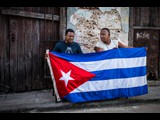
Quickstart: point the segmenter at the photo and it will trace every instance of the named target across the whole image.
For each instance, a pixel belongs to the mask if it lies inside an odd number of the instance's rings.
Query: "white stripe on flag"
[[[142,86],[147,85],[146,76],[144,76],[140,77],[127,78],[119,79],[113,79],[109,80],[93,81],[88,81],[77,88],[70,93],[83,92],[99,91],[106,90],[116,89],[123,88],[127,88],[138,87]]]
[[[123,68],[128,68],[137,67],[146,66],[146,57],[140,57],[136,58],[125,58],[113,59],[103,60],[88,62],[70,62],[76,66],[81,68],[87,71],[93,72],[92,71],[106,70],[110,69]]]

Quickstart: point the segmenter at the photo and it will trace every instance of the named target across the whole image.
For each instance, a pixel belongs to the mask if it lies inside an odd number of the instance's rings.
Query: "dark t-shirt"
[[[82,51],[79,44],[75,42],[69,43],[65,43],[65,41],[61,41],[57,43],[52,51],[63,53],[76,54],[82,53]]]

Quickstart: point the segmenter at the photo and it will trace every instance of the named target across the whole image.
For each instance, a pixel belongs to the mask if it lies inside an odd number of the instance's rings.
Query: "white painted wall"
[[[85,8],[77,7],[68,7],[67,10],[67,28],[71,28],[75,30],[76,35],[75,37],[75,41],[79,43],[84,53],[94,52],[94,47],[97,41],[100,40],[99,37],[100,29],[106,27],[110,29],[111,35],[111,39],[117,39],[119,38],[124,44],[128,45],[128,41],[129,23],[129,7],[97,7],[94,9],[90,9],[90,7]]]

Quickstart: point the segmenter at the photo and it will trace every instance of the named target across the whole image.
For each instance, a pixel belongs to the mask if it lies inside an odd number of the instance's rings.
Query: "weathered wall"
[[[75,30],[76,34],[75,41],[79,43],[80,43],[82,49],[84,53],[94,52],[94,50],[93,49],[97,41],[100,40],[99,37],[100,29],[106,27],[110,29],[111,33],[111,39],[117,39],[119,38],[124,44],[128,45],[128,37],[129,17],[129,8],[127,7],[68,7],[67,10],[67,28],[71,28]]]

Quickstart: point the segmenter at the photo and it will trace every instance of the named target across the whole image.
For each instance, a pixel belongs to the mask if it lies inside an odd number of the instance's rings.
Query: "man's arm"
[[[99,47],[95,46],[94,50],[96,51],[94,52],[99,52],[103,51],[103,49]]]
[[[128,46],[118,41],[118,47],[123,48],[134,48],[132,46]]]

